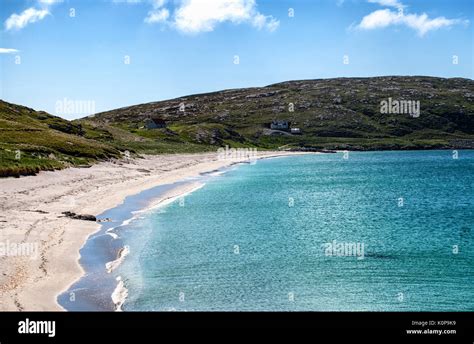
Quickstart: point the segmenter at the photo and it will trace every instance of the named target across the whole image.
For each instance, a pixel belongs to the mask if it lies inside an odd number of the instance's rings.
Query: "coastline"
[[[134,195],[127,196],[121,204],[100,214],[99,217],[111,219],[102,223],[99,230],[89,236],[79,252],[80,256],[79,263],[85,272],[62,293],[57,298],[59,305],[67,311],[120,311],[128,295],[128,291],[125,280],[113,273],[123,262],[130,252],[130,248],[122,238],[121,231],[129,226],[131,222],[142,217],[145,213],[166,205],[199,189],[204,186],[208,174],[213,177],[214,173],[204,173],[196,177],[188,178],[171,184],[159,185]]]
[[[104,162],[88,168],[70,168],[65,170],[50,172],[41,172],[36,176],[0,179],[0,187],[1,211],[0,218],[3,240],[12,238],[15,242],[36,244],[38,249],[35,256],[8,255],[0,256],[0,263],[3,273],[0,277],[0,311],[53,311],[64,310],[57,301],[57,297],[83,276],[85,272],[79,261],[80,251],[89,237],[101,229],[101,223],[97,222],[70,219],[61,214],[65,211],[71,211],[82,214],[98,215],[121,204],[127,196],[134,195],[157,186],[170,184],[217,170],[238,163],[245,162],[245,159],[233,159],[219,160],[217,153],[200,153],[151,156],[126,161]],[[315,154],[304,152],[272,152],[258,152],[258,159],[292,155]],[[173,188],[174,196],[168,195],[153,202],[158,203],[177,197],[186,192],[186,188]]]

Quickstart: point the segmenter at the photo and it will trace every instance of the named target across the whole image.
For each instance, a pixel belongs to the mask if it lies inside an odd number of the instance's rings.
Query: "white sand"
[[[35,176],[0,179],[0,244],[14,245],[24,243],[37,254],[31,255],[0,254],[0,310],[24,310],[29,311],[62,310],[56,300],[57,296],[83,275],[83,270],[79,263],[79,251],[89,236],[100,228],[100,224],[92,221],[73,220],[60,215],[64,211],[71,211],[76,213],[97,215],[120,204],[126,197],[158,185],[167,184],[236,163],[238,160],[219,160],[216,153],[148,156],[143,159],[136,159],[128,161],[100,163],[89,168],[73,168],[52,172],[42,172]],[[160,201],[164,202],[191,191],[197,187],[191,183],[169,191]],[[259,158],[303,153],[273,152],[259,152]]]

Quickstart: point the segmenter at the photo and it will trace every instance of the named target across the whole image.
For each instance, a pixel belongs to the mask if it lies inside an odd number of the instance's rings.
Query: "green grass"
[[[230,90],[186,97],[184,104],[192,104],[191,109],[181,114],[175,109],[184,99],[176,99],[121,108],[78,120],[70,121],[28,108],[0,101],[0,176],[15,176],[71,166],[91,165],[99,161],[121,157],[126,150],[133,155],[146,154],[188,153],[214,151],[223,146],[238,148],[278,149],[282,147],[298,149],[309,148],[335,150],[376,150],[470,148],[474,140],[474,81],[467,79],[447,79],[427,77],[379,77],[375,78],[345,78],[286,82],[265,87]],[[418,119],[406,115],[386,115],[380,113],[380,100],[390,97],[397,99],[412,99],[421,101],[421,114]],[[302,130],[302,135],[272,136],[265,130],[273,119],[287,119]],[[168,124],[166,129],[145,130],[144,123],[151,114],[165,118]],[[296,111],[288,112],[288,103],[293,103]],[[17,160],[14,154],[18,149],[22,156]]]
[[[412,77],[343,78],[286,82],[259,88],[247,88],[197,95],[128,107],[98,114],[94,117],[94,121],[107,123],[147,138],[159,140],[172,140],[166,134],[138,129],[150,114],[165,118],[173,132],[177,134],[175,140],[220,146],[227,144],[238,146],[256,146],[260,148],[276,148],[283,145],[306,145],[324,148],[365,149],[410,149],[414,147],[433,148],[450,148],[450,140],[461,139],[474,140],[474,81],[467,79],[454,78],[450,79],[418,76]],[[380,100],[397,99],[420,101],[421,113],[419,119],[406,115],[389,115],[380,113]],[[302,130],[302,136],[267,137],[261,131],[268,126],[272,119],[287,119]],[[192,104],[192,111],[177,113],[177,106],[182,102]],[[288,112],[288,103],[294,103],[294,112]],[[253,96],[271,92],[271,96]]]
[[[66,168],[72,166],[89,166],[97,162],[113,158],[118,159],[127,151],[133,155],[142,154],[191,153],[217,150],[215,146],[202,143],[191,142],[185,139],[185,135],[171,133],[167,130],[151,130],[139,129],[134,127],[130,130],[126,130],[127,126],[112,126],[88,120],[69,121],[24,107],[0,101],[0,177],[28,175],[35,174],[43,170],[54,170]]]
[[[60,169],[66,167],[64,163],[47,157],[47,155],[34,155],[30,153],[21,153],[17,154],[17,150],[12,150],[4,147],[0,147],[0,177],[14,176],[18,177],[21,175],[31,175],[35,174],[41,170],[51,170]]]
[[[121,156],[120,151],[112,145],[85,137],[85,132],[81,125],[41,112],[37,112],[28,108],[0,101],[0,176],[16,176],[33,174],[41,170],[47,170],[60,169],[71,166],[89,165],[98,161],[110,158],[117,158]]]

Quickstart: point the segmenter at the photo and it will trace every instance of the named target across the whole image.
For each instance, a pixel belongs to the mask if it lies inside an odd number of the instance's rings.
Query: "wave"
[[[205,183],[194,183],[195,185],[194,187],[186,191],[172,196],[166,197],[158,198],[158,200],[154,201],[151,202],[148,207],[132,212],[135,215],[142,214],[165,206],[172,203],[176,200],[189,194],[205,186]],[[136,218],[136,216],[133,217]]]
[[[128,290],[125,286],[124,282],[120,276],[118,276],[116,280],[118,281],[118,283],[116,287],[111,296],[113,302],[115,306],[115,310],[118,311],[122,311],[122,307],[128,295]]]
[[[105,264],[107,272],[107,273],[111,273],[114,270],[122,263],[126,256],[130,253],[130,249],[129,246],[124,246],[119,250],[117,255],[117,259],[114,260]]]
[[[177,199],[189,194],[203,187],[206,183],[196,183],[192,188],[181,193],[179,192],[175,195],[168,197],[160,198],[156,201],[152,201],[149,206],[143,209],[132,212],[133,216],[129,219],[125,220],[118,226],[108,229],[105,233],[116,239],[118,238],[118,234],[111,232],[120,227],[128,225],[135,219],[145,212],[148,212],[167,205],[173,202]],[[122,311],[122,307],[128,295],[128,290],[120,276],[118,276],[117,279],[118,283],[111,296],[116,311]],[[120,266],[126,257],[130,252],[130,247],[126,245],[118,251],[117,258],[116,259],[105,264],[107,273],[110,273]]]
[[[112,228],[111,228],[106,231],[106,234],[111,236],[114,240],[119,238],[118,234],[112,232],[116,227]]]

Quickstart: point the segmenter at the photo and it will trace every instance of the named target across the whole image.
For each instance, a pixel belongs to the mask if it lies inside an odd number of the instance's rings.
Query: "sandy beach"
[[[0,179],[0,229],[1,241],[5,246],[23,243],[28,243],[35,248],[34,253],[29,255],[11,254],[0,255],[0,311],[47,311],[62,310],[56,299],[59,294],[64,291],[84,273],[79,263],[79,251],[89,236],[100,228],[100,222],[77,220],[66,217],[61,213],[68,211],[83,214],[97,215],[120,204],[128,196],[159,185],[168,184],[237,163],[240,159],[220,160],[215,152],[214,153],[190,154],[148,156],[134,159],[99,163],[89,168],[72,168],[51,172],[42,172],[35,176]],[[190,183],[171,190],[158,202],[187,193],[197,186]],[[300,153],[278,152],[259,152],[258,158],[265,158]]]

